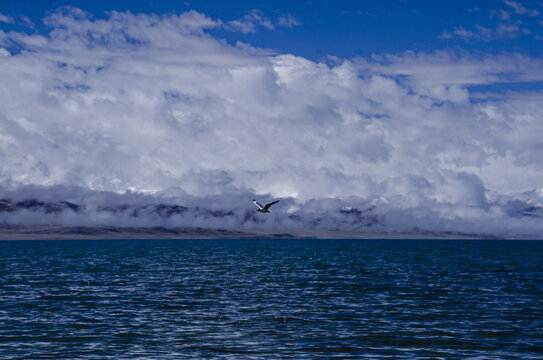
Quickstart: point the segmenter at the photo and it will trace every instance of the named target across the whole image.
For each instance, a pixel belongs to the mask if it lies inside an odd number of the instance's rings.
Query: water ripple
[[[543,359],[543,242],[508,241],[385,241],[325,240],[156,240],[132,241],[22,241],[0,243],[0,359],[197,359],[201,358],[248,359],[282,358],[287,359],[447,359],[452,358],[495,359],[514,358]]]

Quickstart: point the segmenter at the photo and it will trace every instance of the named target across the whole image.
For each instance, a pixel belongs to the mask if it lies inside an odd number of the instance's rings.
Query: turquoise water
[[[456,359],[460,358],[485,359],[543,359],[543,241],[287,240],[253,240],[0,241],[0,359],[309,359]]]

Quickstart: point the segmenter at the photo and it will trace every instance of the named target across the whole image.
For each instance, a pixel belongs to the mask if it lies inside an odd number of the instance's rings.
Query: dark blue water
[[[240,359],[401,359],[405,358],[422,359],[543,359],[543,242],[515,241],[246,240],[118,240],[114,241],[32,241],[0,242],[0,359],[186,359],[217,358]]]

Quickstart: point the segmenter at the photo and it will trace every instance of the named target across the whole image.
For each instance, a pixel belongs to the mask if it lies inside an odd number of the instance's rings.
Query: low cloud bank
[[[52,13],[44,20],[51,30],[47,35],[0,31],[0,195],[3,200],[0,222],[15,224],[186,226],[240,228],[357,230],[378,229],[403,232],[417,229],[504,234],[541,234],[542,157],[543,93],[539,91],[474,92],[471,86],[543,81],[543,61],[521,54],[492,55],[451,52],[386,54],[366,59],[326,59],[319,63],[291,54],[279,54],[240,43],[231,45],[207,32],[226,22],[192,11],[181,14],[156,15],[113,12],[101,20],[79,9],[66,7]],[[255,197],[261,200],[282,198],[274,212],[265,217],[255,213],[250,201]],[[160,206],[181,206],[166,216]],[[49,205],[30,206],[33,200]],[[78,205],[77,210],[61,201]]]
[[[259,213],[251,201],[255,194],[247,191],[196,198],[188,195],[172,196],[166,193],[150,195],[129,192],[122,194],[103,191],[91,191],[60,186],[49,188],[31,187],[14,190],[0,189],[5,196],[0,201],[0,223],[7,225],[34,226],[43,225],[99,227],[110,226],[118,227],[203,228],[245,231],[287,232],[292,231],[332,231],[359,233],[419,233],[423,232],[532,237],[539,238],[543,227],[543,191],[539,190],[485,201],[476,205],[453,204],[427,199],[411,206],[405,203],[395,203],[393,198],[388,200],[384,198],[363,199],[354,197],[348,198],[314,199],[302,202],[292,198],[284,198],[274,206],[270,214]],[[263,203],[272,199],[269,195],[258,198]]]

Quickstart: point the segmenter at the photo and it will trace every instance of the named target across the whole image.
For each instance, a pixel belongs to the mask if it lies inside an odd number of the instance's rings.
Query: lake
[[[334,359],[437,359],[467,358],[476,359],[543,359],[543,241],[467,240],[415,240],[218,239],[214,240],[132,240],[0,241],[0,359]]]

